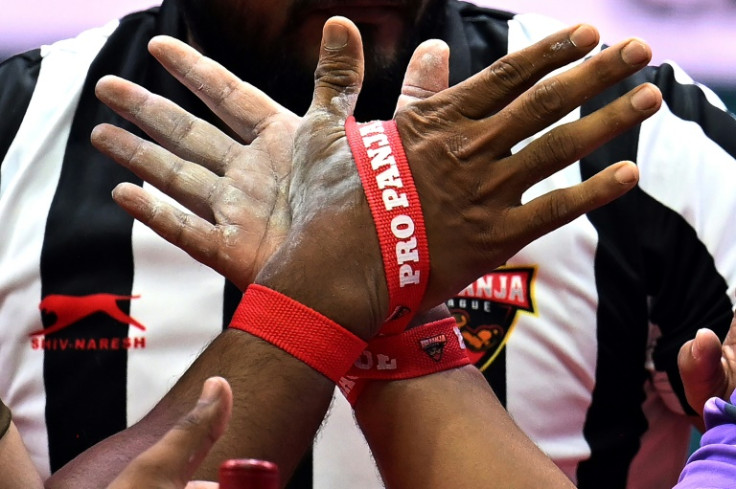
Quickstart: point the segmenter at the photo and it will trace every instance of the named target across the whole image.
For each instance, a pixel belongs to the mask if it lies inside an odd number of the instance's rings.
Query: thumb
[[[678,365],[686,396],[688,402],[698,414],[702,416],[704,404],[710,397],[722,397],[727,380],[721,362],[721,343],[717,335],[709,329],[700,329],[696,334],[695,338],[682,345],[678,357]]]
[[[315,73],[315,88],[311,107],[309,112],[318,111],[325,111],[344,119],[352,114],[362,85],[364,68],[364,63],[362,41],[357,27],[348,19],[344,17],[332,17],[326,23],[324,28],[319,60]]]
[[[217,439],[223,434],[230,417],[232,406],[232,392],[226,380],[219,377],[212,377],[205,381],[201,395],[195,407],[184,416],[156,443],[133,460],[110,485],[108,489],[120,489],[132,487],[171,487],[184,488]]]
[[[444,41],[434,39],[423,42],[415,49],[406,71],[396,109],[397,111],[414,102],[425,99],[449,87],[449,48]]]

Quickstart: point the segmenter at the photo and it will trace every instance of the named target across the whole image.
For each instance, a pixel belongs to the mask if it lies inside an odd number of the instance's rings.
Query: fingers
[[[648,45],[639,40],[633,39],[609,48],[569,70],[540,82],[493,116],[483,121],[474,129],[485,155],[499,156],[520,141],[535,134],[553,124],[578,107],[586,100],[646,66],[651,59],[651,51]]]
[[[503,229],[512,240],[526,244],[541,236],[558,228],[583,214],[608,203],[623,195],[635,186],[638,180],[638,168],[632,162],[622,162],[608,167],[584,182],[569,188],[556,190],[543,195],[521,206],[509,210]]]
[[[711,397],[723,397],[727,384],[727,380],[721,361],[722,352],[720,340],[714,332],[708,329],[700,329],[693,340],[688,341],[681,347],[678,357],[678,366],[688,402],[695,411],[702,416],[704,404]]]
[[[468,119],[480,119],[498,111],[550,72],[581,58],[598,44],[599,36],[597,30],[590,25],[581,25],[560,31],[522,50],[505,56],[478,74],[444,92],[438,102],[441,106],[447,104],[453,105]]]
[[[198,404],[154,445],[133,460],[111,485],[110,489],[126,489],[132,487],[184,487],[215,442],[223,433],[229,420],[232,407],[232,391],[224,378],[214,377],[206,380]]]
[[[315,86],[312,104],[308,113],[324,112],[345,120],[353,111],[362,85],[364,65],[362,42],[357,27],[345,17],[332,17],[326,23],[323,30],[323,37],[320,52],[320,57],[315,74]]]
[[[401,93],[396,107],[397,111],[416,101],[425,99],[449,87],[449,47],[441,40],[428,40],[419,45],[414,52],[408,65],[402,85]]]
[[[218,231],[217,227],[205,220],[183,211],[168,203],[156,198],[137,185],[126,183],[120,183],[112,192],[113,200],[134,218],[150,228],[164,239],[185,251],[198,261],[217,269],[217,261],[220,251],[220,242],[215,236]]]
[[[104,103],[124,118],[139,127],[161,145],[180,157],[198,163],[219,175],[223,174],[237,145],[235,141],[210,124],[191,115],[172,102],[135,84],[113,76],[105,76],[96,84],[96,95]],[[166,159],[159,161],[159,165],[166,166]],[[137,171],[132,166],[130,170]]]
[[[505,171],[512,175],[509,179],[509,189],[520,194],[527,190],[530,186],[585,156],[603,144],[654,114],[661,106],[662,96],[658,88],[647,83],[633,90],[627,94],[593,113],[574,122],[559,126],[549,131],[534,141],[518,153],[506,159],[504,163]]]
[[[137,137],[122,129],[108,124],[101,124],[93,129],[91,136],[92,143],[97,149],[134,173],[143,180],[151,184],[176,200],[199,216],[211,222],[215,221],[209,199],[219,181],[216,175],[204,167],[179,158],[161,147]]]
[[[165,36],[156,36],[149,43],[149,51],[168,71],[206,104],[212,111],[241,137],[246,143],[250,143],[267,125],[270,118],[280,113],[291,113],[255,87],[242,81],[218,63],[204,56],[188,45],[176,39]]]

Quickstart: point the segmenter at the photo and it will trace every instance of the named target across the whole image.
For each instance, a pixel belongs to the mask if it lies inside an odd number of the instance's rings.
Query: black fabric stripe
[[[229,325],[233,315],[243,295],[242,291],[230,281],[225,281],[223,300],[223,329],[227,328]]]
[[[286,489],[311,489],[313,486],[313,451],[309,450],[302,459],[293,474],[286,486]]]
[[[59,294],[74,296],[102,293],[130,296],[133,282],[133,260],[131,238],[132,219],[111,200],[110,192],[117,183],[123,181],[140,182],[134,175],[101,155],[90,145],[89,136],[93,126],[103,121],[111,121],[126,128],[133,129],[96,100],[93,86],[102,75],[113,73],[137,81],[144,72],[138,66],[146,54],[146,43],[152,32],[152,16],[138,16],[121,23],[90,67],[68,141],[59,182],[48,217],[41,259],[42,295]],[[47,394],[46,417],[48,429],[51,471],[55,471],[86,448],[126,427],[127,388],[127,351],[123,348],[116,350],[85,350],[67,349],[45,350],[44,379]],[[117,338],[124,341],[128,333],[127,325],[98,312],[46,338],[60,342],[82,340],[99,342],[104,339]],[[129,310],[129,300],[120,300],[117,305],[127,314]]]
[[[599,245],[595,259],[596,284],[600,300],[598,315],[598,358],[595,387],[584,427],[584,435],[591,448],[591,457],[579,465],[577,476],[579,488],[625,487],[630,464],[639,448],[639,439],[648,427],[641,406],[644,397],[643,386],[648,374],[644,368],[648,330],[648,299],[652,321],[660,327],[662,334],[654,353],[655,368],[668,373],[671,384],[684,403],[684,398],[676,364],[677,351],[683,342],[692,337],[697,327],[710,326],[722,336],[728,328],[731,312],[724,279],[719,275],[707,250],[684,219],[637,188],[619,200],[587,215],[599,234]],[[587,179],[611,163],[622,160],[636,160],[639,131],[635,128],[581,160],[581,178]],[[586,116],[644,80],[657,81],[667,78],[652,68],[593,99],[582,108],[581,116]],[[714,115],[711,110],[701,106],[699,114],[707,119]],[[680,114],[691,113],[691,120],[701,121],[699,117],[680,105]],[[678,98],[687,95],[679,92]]]
[[[660,88],[665,102],[671,111],[677,116],[685,120],[698,122],[707,136],[731,155],[736,157],[736,120],[731,114],[716,107],[709,103],[703,91],[696,85],[678,83],[675,79],[673,66],[665,64],[657,69],[649,68],[647,72],[648,77]]]
[[[509,13],[464,3],[449,2],[447,7],[448,19],[442,39],[446,41],[451,48],[450,65],[450,86],[454,85],[483,70],[493,62],[507,54],[508,38],[508,21],[514,16]]]
[[[636,233],[627,229],[636,213],[638,192],[634,191],[606,206],[588,214],[588,218],[598,232],[599,241],[594,263],[596,285],[599,298],[597,317],[597,362],[595,375],[596,381],[583,430],[584,436],[591,449],[591,458],[580,463],[577,470],[578,488],[625,488],[630,464],[639,448],[639,439],[647,428],[647,422],[641,408],[645,395],[643,390],[646,374],[644,368],[648,330],[645,286],[639,273],[642,268],[642,258],[638,249]],[[581,178],[587,179],[609,164],[622,160],[635,161],[638,141],[638,127],[604,146],[581,161]],[[591,100],[582,108],[581,117],[586,116],[614,99],[629,87],[620,86],[609,90]]]
[[[689,414],[696,414],[687,404],[676,361],[680,346],[686,341],[693,338],[697,328],[711,328],[722,340],[728,331],[733,314],[725,280],[719,273],[712,257],[691,226],[678,214],[666,208],[647,195],[642,195],[640,200],[642,204],[640,209],[645,225],[639,232],[646,238],[643,246],[647,280],[647,292],[650,297],[650,315],[652,322],[660,326],[663,336],[658,342],[653,357],[657,369],[667,372],[670,382]]]
[[[504,346],[499,352],[491,365],[488,366],[482,373],[492,388],[500,403],[505,407],[507,406],[507,351]],[[506,333],[510,335],[514,333]]]
[[[38,79],[41,59],[40,50],[36,49],[7,59],[0,66],[0,107],[3,107],[3,113],[0,119],[0,167],[24,117]]]

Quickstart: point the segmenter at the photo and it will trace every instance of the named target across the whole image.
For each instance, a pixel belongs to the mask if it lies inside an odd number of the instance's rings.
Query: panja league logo
[[[478,279],[453,298],[447,301],[447,305],[455,318],[462,334],[471,361],[482,370],[487,369],[507,342],[519,311],[534,313],[532,290],[535,269],[530,267],[522,268],[501,268]]]
[[[83,296],[73,296],[54,294],[46,296],[41,302],[39,306],[44,323],[51,322],[51,324],[43,329],[30,333],[32,348],[46,350],[84,350],[145,348],[145,337],[129,338],[125,337],[60,339],[47,337],[52,334],[65,329],[94,314],[104,314],[124,325],[130,325],[142,331],[146,330],[145,326],[121,309],[118,301],[136,299],[140,296],[128,296],[105,293],[99,293]]]

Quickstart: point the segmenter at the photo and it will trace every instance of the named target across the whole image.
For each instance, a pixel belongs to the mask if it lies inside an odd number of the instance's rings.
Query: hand
[[[192,211],[192,215],[132,184],[120,184],[112,194],[116,202],[134,217],[199,261],[219,272],[243,290],[251,283],[263,264],[281,244],[289,230],[291,217],[286,197],[290,180],[294,132],[302,119],[275,102],[259,90],[240,80],[222,66],[174,38],[159,36],[150,41],[149,50],[163,66],[202,100],[234,134],[232,138],[216,127],[191,115],[173,103],[135,84],[113,76],[101,78],[96,88],[97,97],[120,115],[135,124],[162,146],[141,139],[122,129],[104,123],[92,132],[92,143],[101,151]],[[427,41],[416,50],[407,70],[397,109],[449,86],[449,48],[442,41]]]
[[[460,290],[479,276],[499,266],[526,244],[587,212],[607,203],[633,188],[638,178],[637,168],[630,163],[615,163],[590,179],[576,186],[547,193],[522,205],[522,196],[532,185],[581,158],[609,140],[654,114],[661,106],[661,95],[655,86],[646,84],[587,117],[549,130],[518,153],[509,156],[517,143],[549,127],[589,98],[646,66],[652,57],[649,47],[637,40],[628,40],[613,46],[569,70],[532,85],[553,70],[580,58],[599,41],[597,32],[589,26],[579,26],[559,32],[520,52],[508,55],[474,77],[433,97],[412,105],[395,116],[412,168],[426,218],[432,266],[430,284],[425,300],[429,304],[441,301]],[[414,170],[431,162],[432,171]]]
[[[736,387],[736,316],[731,325],[723,344],[715,333],[708,329],[702,329],[697,332],[695,338],[682,345],[678,357],[678,365],[687,400],[691,407],[702,417],[705,402],[712,397],[719,397],[730,402],[730,397]]]
[[[262,264],[280,244],[290,225],[289,207],[286,203],[291,167],[291,136],[301,119],[274,102],[253,86],[243,83],[217,64],[181,42],[168,37],[157,37],[150,41],[149,50],[175,77],[197,94],[235,134],[231,137],[210,124],[189,114],[171,102],[134,84],[112,76],[101,78],[96,88],[97,96],[115,111],[141,128],[164,147],[141,139],[117,127],[105,124],[94,129],[91,139],[97,148],[191,210],[195,215],[188,214],[131,184],[124,184],[115,189],[113,196],[117,203],[139,220],[198,260],[226,276],[242,289],[250,283]],[[235,267],[239,273],[226,273]]]
[[[552,129],[520,152],[510,155],[513,146],[560,119],[588,98],[644,67],[650,59],[650,50],[643,42],[631,40],[610,48],[574,68],[535,85],[544,75],[581,57],[598,42],[597,32],[587,25],[562,31],[528,48],[508,56],[463,83],[397,111],[396,120],[422,202],[429,243],[432,267],[424,307],[437,304],[483,273],[494,268],[531,240],[625,193],[636,184],[638,174],[633,163],[618,163],[573,188],[548,193],[522,205],[522,195],[531,185],[574,162],[603,143],[655,113],[661,103],[661,93],[651,85],[642,86],[587,117]],[[364,338],[372,336],[386,317],[388,300],[383,270],[372,220],[345,136],[344,123],[354,106],[362,81],[362,52],[353,25],[332,19],[325,28],[325,38],[335,40],[333,49],[322,48],[313,102],[297,133],[290,199],[293,220],[290,235],[255,280],[307,304]],[[335,294],[348,299],[333,302]]]
[[[108,489],[132,489],[154,487],[164,489],[216,489],[219,485],[213,482],[197,481],[188,482],[215,442],[223,433],[229,420],[232,407],[232,394],[229,384],[223,378],[213,377],[206,380],[200,398],[195,407],[155,444],[135,458],[108,487]]]

